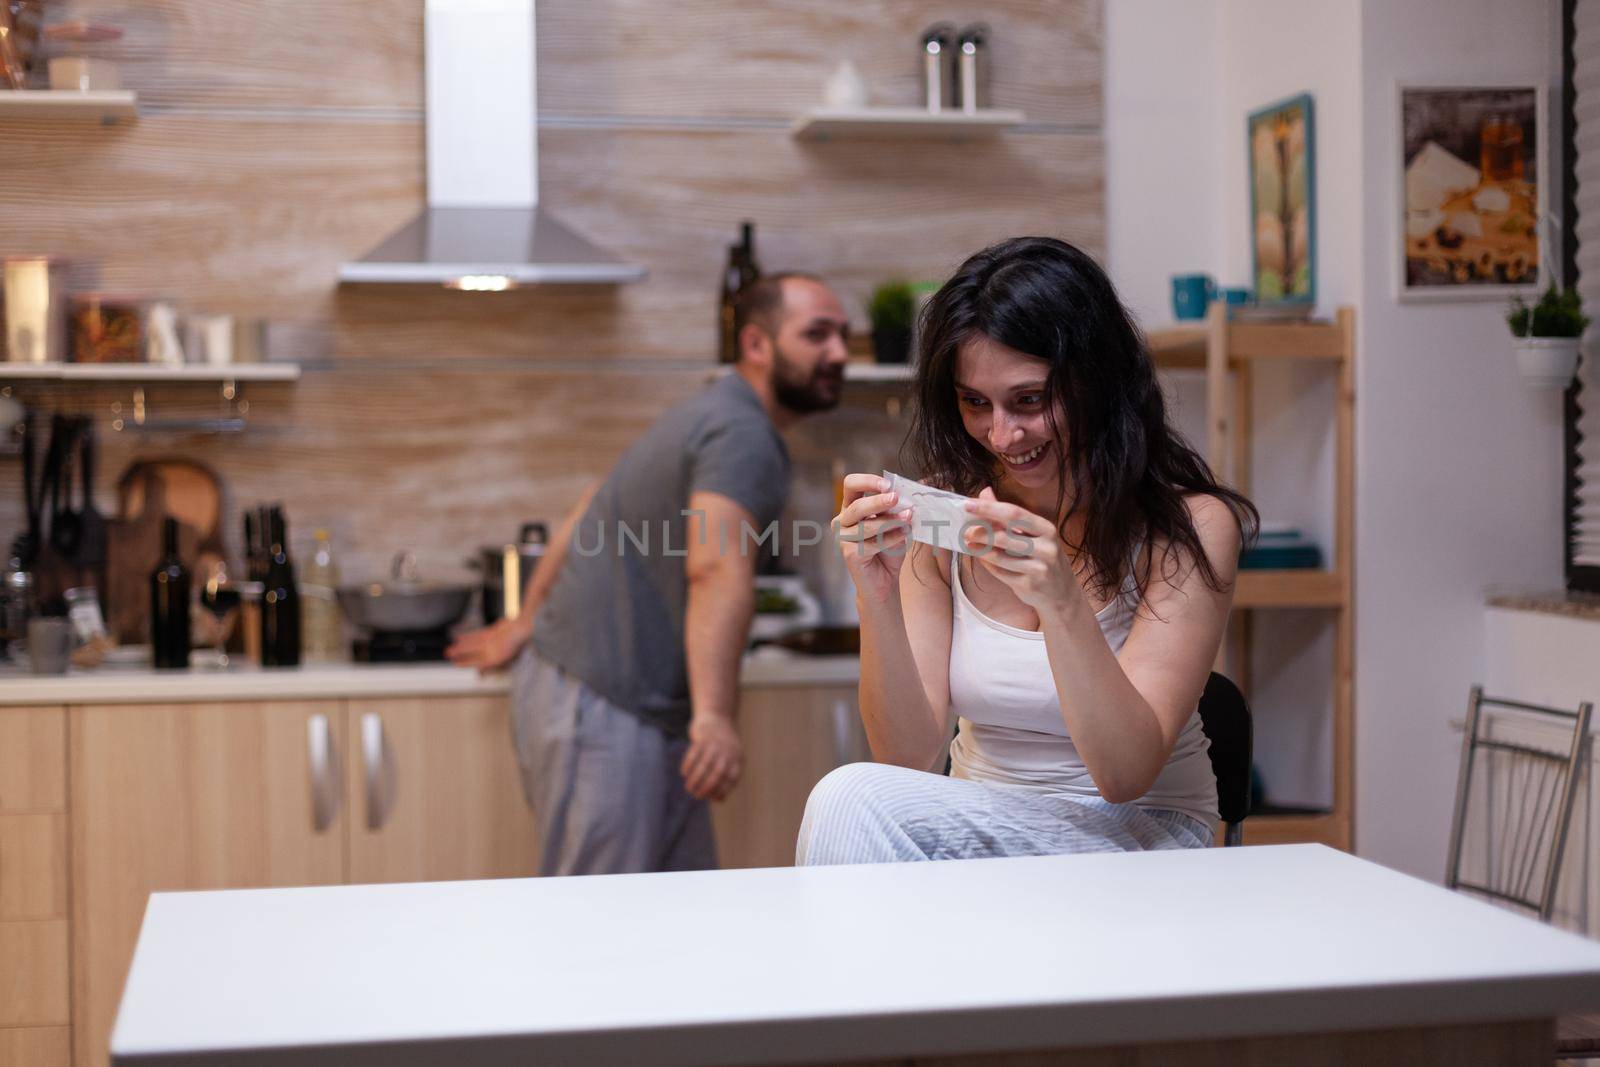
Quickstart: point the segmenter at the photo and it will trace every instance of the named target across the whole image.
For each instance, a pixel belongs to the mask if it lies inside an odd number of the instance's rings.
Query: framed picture
[[[1504,299],[1535,294],[1543,282],[1540,220],[1546,217],[1547,178],[1543,172],[1545,95],[1538,86],[1418,87],[1398,86],[1400,143],[1397,297],[1402,300]]]
[[[1316,229],[1313,101],[1309,94],[1303,94],[1251,113],[1247,121],[1251,216],[1252,277],[1258,304],[1315,304],[1316,291]]]

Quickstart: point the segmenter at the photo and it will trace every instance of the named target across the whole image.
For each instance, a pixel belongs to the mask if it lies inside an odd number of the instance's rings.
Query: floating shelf
[[[812,141],[849,138],[912,138],[958,140],[990,136],[1020,125],[1026,120],[1023,112],[1016,110],[984,109],[973,113],[951,110],[934,112],[921,108],[900,108],[880,107],[842,110],[820,109],[802,114],[791,126],[791,134],[795,139]]]
[[[297,363],[248,363],[220,366],[194,364],[177,366],[131,363],[80,364],[0,362],[0,380],[148,382],[291,382],[299,379],[301,371]]]
[[[137,94],[131,90],[99,91],[57,90],[0,90],[0,119],[33,118],[55,120],[92,120],[107,124],[136,120],[137,116]]]
[[[867,382],[909,382],[915,378],[914,368],[909,364],[881,364],[866,362],[850,362],[845,365],[845,378],[850,381]]]

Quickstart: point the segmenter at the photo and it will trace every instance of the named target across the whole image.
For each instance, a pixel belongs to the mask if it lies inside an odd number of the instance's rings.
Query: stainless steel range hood
[[[340,265],[340,282],[441,284],[464,289],[506,289],[522,283],[612,284],[643,279],[647,271],[595,246],[550,215],[539,203],[534,0],[425,0],[425,38],[427,209],[359,260]]]

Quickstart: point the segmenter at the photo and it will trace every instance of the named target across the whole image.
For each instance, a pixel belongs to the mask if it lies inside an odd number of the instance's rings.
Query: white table
[[[151,897],[111,1045],[116,1064],[237,1064],[786,1063],[1199,1041],[1274,1059],[1294,1055],[1296,1035],[1367,1032],[1350,1046],[1363,1062],[1413,1062],[1420,1048],[1457,1062],[1507,1062],[1508,1051],[1538,1057],[1554,1015],[1600,1008],[1600,946],[1318,845],[846,867],[166,894]]]

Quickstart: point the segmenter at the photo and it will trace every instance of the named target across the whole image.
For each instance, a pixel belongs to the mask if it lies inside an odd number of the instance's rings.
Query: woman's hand
[[[1021,507],[998,501],[992,489],[986,487],[964,507],[984,523],[967,526],[962,535],[979,564],[1006,584],[1018,598],[1042,616],[1083,600],[1083,593],[1061,541],[1059,531],[1052,522]]]
[[[485,672],[503,667],[513,659],[530,637],[532,632],[531,619],[502,619],[489,626],[463,635],[446,648],[446,656],[454,665],[475,668]]]
[[[906,557],[911,510],[898,507],[897,494],[889,491],[889,481],[881,476],[864,473],[851,473],[843,479],[845,505],[832,523],[846,565],[860,597],[875,603],[886,602],[898,592],[898,577]]]

